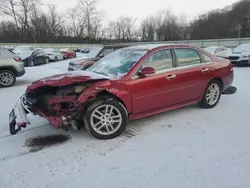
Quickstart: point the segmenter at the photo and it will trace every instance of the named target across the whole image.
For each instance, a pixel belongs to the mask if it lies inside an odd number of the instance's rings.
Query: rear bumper
[[[222,92],[229,88],[232,84],[234,79],[234,71],[231,71],[230,75],[224,78],[223,81],[223,88]]]
[[[25,70],[22,71],[18,72],[17,72],[16,76],[19,77],[23,76],[25,74]]]

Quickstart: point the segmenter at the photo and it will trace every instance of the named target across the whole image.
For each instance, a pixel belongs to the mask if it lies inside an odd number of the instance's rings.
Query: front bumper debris
[[[26,127],[27,124],[31,124],[30,123],[27,117],[27,114],[30,112],[28,108],[25,104],[25,96],[22,96],[17,102],[15,106],[12,110],[9,115],[9,130],[11,135],[14,135],[20,131],[21,131],[21,129]]]

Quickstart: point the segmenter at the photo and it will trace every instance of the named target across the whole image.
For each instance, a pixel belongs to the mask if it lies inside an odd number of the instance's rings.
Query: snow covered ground
[[[100,188],[116,188],[120,187],[139,188],[151,187],[158,188],[250,188],[250,147],[249,143],[250,127],[249,119],[250,95],[250,68],[235,68],[235,79],[234,84],[239,89],[235,95],[224,95],[216,108],[207,110],[201,109],[196,105],[131,122],[127,129],[126,133],[115,139],[106,141],[97,140],[90,136],[83,130],[79,132],[56,130],[50,127],[45,120],[36,116],[29,115],[32,125],[14,136],[9,136],[8,123],[8,115],[20,95],[22,95],[27,85],[33,81],[42,77],[67,71],[68,61],[64,61],[41,66],[27,68],[24,76],[18,79],[16,85],[10,88],[0,88],[0,188],[43,188],[47,187],[58,188]],[[60,133],[72,136],[70,141],[60,145],[52,146],[36,152],[30,152],[24,143],[28,139],[40,135],[50,135]]]

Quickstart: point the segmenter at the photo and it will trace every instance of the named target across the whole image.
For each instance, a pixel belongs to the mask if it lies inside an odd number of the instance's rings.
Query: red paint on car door
[[[190,101],[198,98],[202,95],[207,83],[208,83],[209,77],[209,73],[207,72],[202,72],[205,68],[206,66],[201,65],[196,67],[182,68],[178,70],[178,83],[179,91],[178,102],[181,102],[179,103]]]
[[[176,103],[176,98],[178,90],[177,75],[177,70],[170,70],[170,71],[156,75],[152,75],[142,78],[136,78],[132,80],[127,83],[130,91],[132,94],[132,98],[133,112],[134,114],[138,114],[170,106]]]
[[[209,80],[211,76],[211,66],[212,60],[209,64],[209,62],[203,63],[203,61],[204,61],[200,55],[196,50],[186,48],[188,49],[175,49],[178,65],[178,73],[177,71],[178,76],[177,80],[178,80],[179,93],[178,94],[178,102],[181,103],[197,99],[201,97]]]

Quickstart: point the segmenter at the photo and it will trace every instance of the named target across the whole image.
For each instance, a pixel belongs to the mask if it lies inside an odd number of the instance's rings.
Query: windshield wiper
[[[98,74],[102,74],[103,75],[108,76],[108,74],[101,72],[95,71],[91,71]]]

